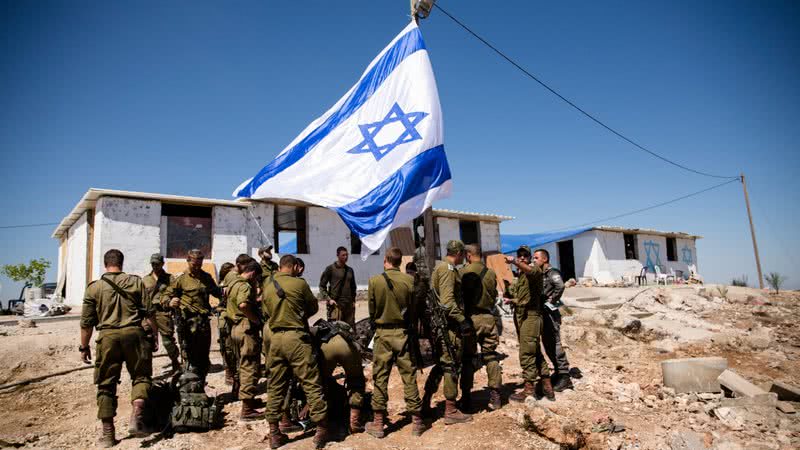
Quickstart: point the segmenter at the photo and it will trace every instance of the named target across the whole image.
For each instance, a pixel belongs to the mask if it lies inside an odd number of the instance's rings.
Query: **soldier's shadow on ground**
[[[399,420],[392,422],[387,422],[387,425],[384,432],[388,435],[389,434],[400,430],[411,423],[411,415],[408,413],[403,413],[403,417]],[[438,410],[438,406],[434,409]]]
[[[218,373],[223,371],[224,370],[224,366],[220,364],[218,364],[212,363],[209,367],[208,373]]]

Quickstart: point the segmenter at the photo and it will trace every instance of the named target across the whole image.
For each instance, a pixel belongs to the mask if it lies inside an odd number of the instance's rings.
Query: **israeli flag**
[[[273,160],[235,190],[234,197],[261,199],[294,199],[333,209],[362,241],[362,258],[380,248],[392,228],[406,225],[438,199],[448,197],[451,189],[451,175],[443,146],[443,121],[435,79],[422,36],[413,20],[370,64],[356,84],[331,108],[307,127]]]

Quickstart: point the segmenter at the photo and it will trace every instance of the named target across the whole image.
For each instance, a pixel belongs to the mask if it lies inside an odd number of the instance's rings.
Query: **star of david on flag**
[[[381,248],[391,229],[401,226],[407,226],[436,200],[449,196],[452,187],[451,174],[444,149],[443,122],[436,83],[422,34],[413,20],[373,60],[353,87],[332,107],[309,125],[270,162],[236,188],[234,197],[257,199],[292,199],[328,208],[336,212],[351,231],[362,240],[362,259]]]

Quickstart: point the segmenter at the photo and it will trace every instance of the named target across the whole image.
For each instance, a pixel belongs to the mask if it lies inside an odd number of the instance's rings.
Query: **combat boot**
[[[269,422],[270,434],[270,449],[277,449],[289,442],[288,441],[288,436],[280,431],[279,424],[278,422]]]
[[[552,383],[549,377],[543,377],[540,381],[543,395],[546,399],[551,401],[555,401],[555,396],[553,388]]]
[[[420,414],[417,413],[412,415],[413,423],[412,432],[412,436],[418,437],[422,435],[422,434],[431,427],[425,422]]]
[[[256,408],[254,399],[243,399],[241,409],[239,421],[245,422],[263,419],[264,415],[263,411],[260,411]]]
[[[239,395],[240,385],[238,379],[234,378],[232,386],[231,395],[234,401],[239,399]]]
[[[464,414],[460,411],[458,409],[454,400],[446,400],[445,405],[445,410],[444,421],[445,425],[470,422],[473,420],[471,415],[467,414]]]
[[[330,439],[330,433],[328,427],[328,422],[326,418],[316,423],[316,432],[313,440],[316,449],[320,449],[324,448],[327,443]]]
[[[493,411],[498,410],[502,407],[502,401],[500,393],[500,390],[495,388],[490,388],[489,393],[490,398],[489,401],[488,408]]]
[[[147,435],[145,422],[144,421],[144,417],[145,399],[137,399],[132,402],[132,411],[129,426],[129,434],[135,437],[142,437]]]
[[[102,419],[102,427],[101,436],[99,440],[98,445],[102,448],[109,448],[113,447],[117,444],[115,437],[115,428],[113,418],[109,418],[107,419]]]
[[[351,406],[350,413],[350,419],[349,428],[351,434],[361,433],[365,431],[364,425],[361,421],[361,413],[360,409]]]
[[[511,395],[509,398],[510,401],[519,402],[524,402],[527,397],[535,395],[535,388],[534,384],[526,381],[524,384],[523,390],[517,393]]]
[[[574,389],[574,386],[571,380],[571,377],[567,374],[557,374],[555,378],[553,387],[553,391],[558,392],[562,392],[568,389]]]
[[[382,438],[385,436],[384,427],[386,413],[383,411],[374,411],[374,416],[373,421],[366,424],[366,432],[371,435],[377,438]]]
[[[287,413],[283,413],[279,425],[280,432],[285,434],[297,432],[304,430],[301,426],[297,424],[292,421]]]

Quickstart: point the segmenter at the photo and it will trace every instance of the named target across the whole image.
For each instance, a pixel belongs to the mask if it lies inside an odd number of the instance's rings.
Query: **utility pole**
[[[755,257],[758,275],[759,285],[760,290],[764,288],[763,278],[759,254],[753,220],[750,205],[744,173],[741,173],[740,178],[743,188],[744,195],[749,222]]]

